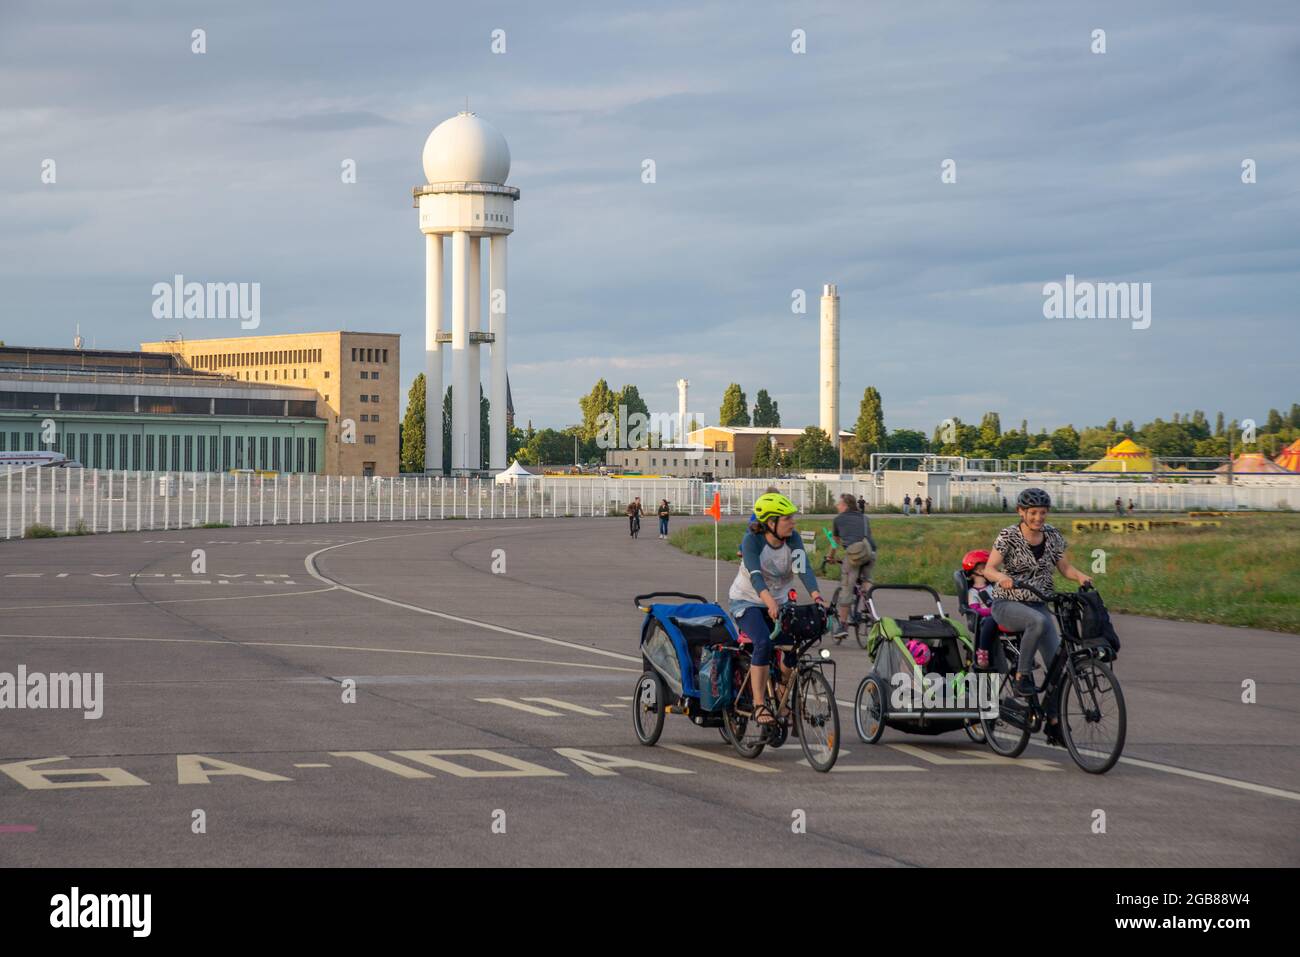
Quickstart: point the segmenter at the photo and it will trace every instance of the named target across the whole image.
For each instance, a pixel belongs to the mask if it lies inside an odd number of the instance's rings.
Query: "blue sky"
[[[403,389],[423,364],[423,250],[411,198],[426,134],[465,103],[504,132],[514,157],[510,182],[522,190],[510,252],[511,380],[519,420],[560,427],[578,419],[577,399],[599,378],[636,384],[654,411],[676,409],[675,379],[692,380],[692,407],[712,422],[728,381],[773,393],[789,426],[816,420],[817,296],[824,281],[838,282],[842,309],[842,409],[850,427],[867,384],[882,391],[888,426],[930,429],[948,415],[974,422],[988,408],[1036,427],[1146,418],[1199,408],[1241,419],[1296,402],[1300,239],[1300,22],[1293,3],[625,3],[35,2],[4,0],[0,4],[0,338],[12,344],[70,345],[76,323],[98,347],[127,348],[177,332],[189,338],[240,334],[237,322],[154,320],[150,287],[179,273],[192,280],[261,282],[262,334],[343,328],[403,334]],[[1152,283],[1153,323],[1044,319],[1042,285],[1065,278]],[[808,314],[790,313],[792,289],[809,292]],[[192,29],[207,30],[207,54],[191,53]],[[357,161],[358,183],[341,183],[342,160]],[[940,163],[956,160],[957,183],[940,182]],[[1090,52],[1092,30],[1105,29],[1107,53]],[[1256,160],[1258,183],[1240,182],[1245,158]],[[42,160],[57,162],[57,183],[41,183]],[[806,31],[807,53],[791,53],[792,30]],[[505,30],[506,54],[490,52],[492,30]],[[657,183],[641,182],[643,159],[656,160]]]

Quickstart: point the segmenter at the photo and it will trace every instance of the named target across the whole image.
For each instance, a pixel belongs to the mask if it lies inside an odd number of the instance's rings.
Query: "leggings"
[[[770,666],[773,660],[774,643],[771,638],[771,632],[774,626],[772,620],[768,614],[765,607],[749,606],[736,616],[738,630],[752,641],[753,647],[751,658],[751,665],[761,667]],[[784,651],[786,666],[793,666],[793,652]]]
[[[991,614],[997,624],[1011,631],[1021,632],[1018,670],[1023,674],[1032,673],[1034,655],[1036,651],[1040,654],[1045,668],[1049,667],[1057,654],[1061,641],[1056,622],[1054,617],[1043,602],[1021,602],[999,599],[994,601]]]

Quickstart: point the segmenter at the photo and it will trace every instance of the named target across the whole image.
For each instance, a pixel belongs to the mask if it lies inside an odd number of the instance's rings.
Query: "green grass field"
[[[1121,533],[1071,531],[1072,515],[1055,515],[1052,522],[1067,535],[1071,563],[1092,575],[1110,610],[1180,620],[1207,622],[1300,633],[1300,515],[1285,513],[1224,515],[1221,527]],[[990,547],[998,530],[1015,520],[1004,516],[877,518],[871,528],[880,550],[873,578],[878,582],[928,584],[946,595],[955,591],[952,576],[966,550]],[[713,527],[708,523],[681,528],[672,534],[671,543],[693,555],[713,556]],[[722,557],[734,563],[744,525],[725,522],[718,531]],[[809,516],[799,522],[800,531],[820,530],[814,567],[818,567],[828,544],[820,529],[830,526],[827,518]],[[1105,573],[1094,571],[1095,549],[1104,549]],[[837,578],[839,568],[830,564],[822,578]],[[1151,515],[1157,521],[1181,516]],[[1084,520],[1105,516],[1079,515]]]

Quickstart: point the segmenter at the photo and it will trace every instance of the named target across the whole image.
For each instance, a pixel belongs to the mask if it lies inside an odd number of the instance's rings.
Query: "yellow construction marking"
[[[564,772],[549,768],[508,755],[484,749],[441,749],[437,750],[407,750],[390,752],[396,755],[426,766],[465,778],[544,777],[567,776]],[[474,756],[486,761],[504,766],[507,770],[481,770],[467,767],[443,759],[444,756]]]
[[[597,710],[569,703],[561,700],[548,697],[526,697],[521,700],[536,702],[558,708],[564,709],[588,716],[609,716],[607,713]]]
[[[39,769],[35,765],[72,760],[67,755],[42,759],[33,759],[0,765],[0,770],[29,790],[42,790],[99,787],[144,786],[150,784],[121,768],[93,768]],[[100,775],[100,780],[84,781],[56,781],[55,778],[88,775]]]
[[[959,748],[959,753],[971,756],[964,758],[950,758],[911,744],[888,744],[891,748],[924,760],[931,764],[947,766],[962,765],[997,765],[1020,766],[1042,771],[1057,771],[1061,769],[1056,762],[1043,759],[1023,758],[1011,758],[971,748]]]
[[[483,703],[491,703],[541,716],[552,717],[565,716],[560,712],[545,709],[504,698],[477,698],[473,700]]]
[[[434,777],[426,772],[404,765],[392,760],[367,751],[347,751],[343,752],[329,752],[330,756],[351,758],[406,779],[425,779]]]
[[[292,779],[240,765],[232,762],[197,754],[178,754],[176,758],[178,784],[209,784],[212,776],[242,776],[264,782],[280,782],[293,780]]]
[[[775,767],[736,757],[678,744],[660,744],[659,747],[679,753],[702,758],[757,773],[780,773],[780,769]]]

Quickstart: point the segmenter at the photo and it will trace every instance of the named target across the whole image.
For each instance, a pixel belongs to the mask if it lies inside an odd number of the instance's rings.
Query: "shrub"
[[[58,537],[58,533],[51,526],[41,523],[34,523],[25,530],[23,537],[29,539]]]

